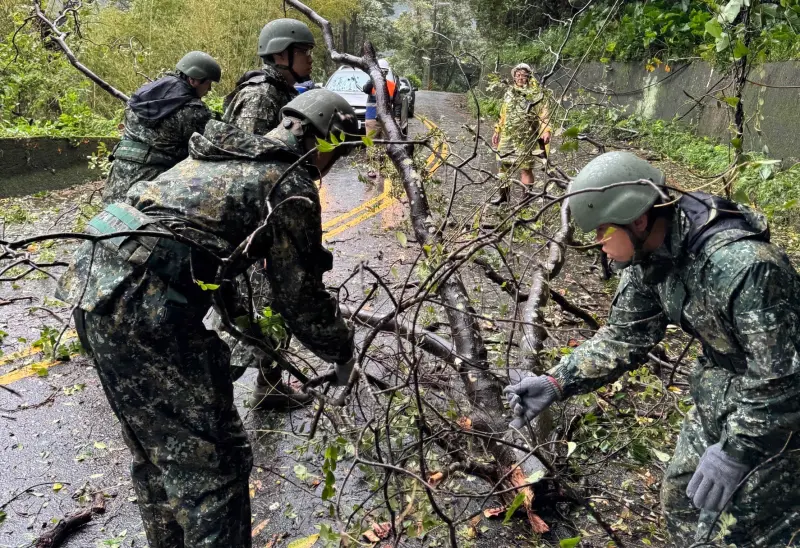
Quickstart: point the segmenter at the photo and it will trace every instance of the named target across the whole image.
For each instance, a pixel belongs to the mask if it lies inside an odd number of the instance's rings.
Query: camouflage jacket
[[[709,237],[698,249],[691,246],[697,227],[691,224],[682,208],[677,207],[665,244],[645,262],[624,268],[606,325],[549,372],[562,386],[565,396],[592,391],[617,378],[624,372],[645,363],[648,352],[664,337],[668,323],[678,325],[701,341],[703,354],[696,368],[716,368],[729,375],[730,384],[715,392],[707,387],[694,385],[691,389],[700,412],[712,401],[720,423],[720,436],[726,451],[738,460],[751,462],[780,450],[791,432],[797,431],[800,426],[800,280],[785,253],[765,239],[754,237],[754,233],[737,229],[722,230]],[[750,226],[767,234],[765,220],[744,206],[737,206]]]
[[[239,81],[234,91],[225,98],[224,107],[223,121],[247,132],[259,135],[264,135],[277,126],[280,120],[280,110],[298,94],[297,90],[287,82],[281,73],[273,65],[265,64],[261,70],[246,72]]]
[[[495,132],[500,135],[499,154],[504,157],[516,155],[523,156],[537,155],[542,152],[537,147],[537,142],[543,134],[550,131],[549,124],[548,93],[535,83],[531,83],[528,87],[522,88],[512,85],[506,92]]]
[[[125,111],[123,138],[150,145],[162,153],[174,158],[176,163],[187,157],[189,138],[195,133],[202,133],[206,124],[211,118],[211,112],[200,98],[194,98],[166,117],[153,122],[140,118],[129,105]]]
[[[283,316],[295,336],[313,352],[326,361],[343,362],[351,358],[353,331],[339,315],[338,303],[326,290],[322,280],[324,272],[332,268],[332,254],[322,246],[321,208],[310,166],[302,165],[291,172],[276,186],[278,180],[303,152],[302,146],[289,130],[278,128],[266,136],[256,136],[219,121],[210,121],[203,135],[194,135],[190,142],[190,157],[152,181],[136,183],[128,192],[127,203],[163,226],[222,257],[226,257],[268,219],[268,228],[251,242],[248,255],[232,268],[231,276],[243,272],[256,261],[267,260],[267,275],[273,296],[272,307]],[[106,247],[101,245],[95,257],[91,280],[80,304],[85,311],[99,311],[105,301],[125,293],[124,278],[138,276],[136,269],[120,264],[120,259],[108,258]],[[72,303],[80,297],[92,247],[86,244],[80,248],[70,269],[60,282],[60,294]],[[193,252],[179,264],[170,264],[171,272],[191,272],[189,282],[177,286],[184,295],[191,295],[192,279],[209,283],[218,264],[208,264],[208,255]],[[207,291],[188,298],[204,300],[200,305],[208,307]]]

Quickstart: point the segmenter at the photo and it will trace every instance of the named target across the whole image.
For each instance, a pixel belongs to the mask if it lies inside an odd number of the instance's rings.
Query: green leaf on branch
[[[779,5],[770,3],[766,3],[759,6],[758,7],[762,15],[763,16],[771,18],[777,18]]]
[[[563,136],[565,138],[569,138],[574,139],[578,137],[580,131],[578,127],[579,126],[573,126],[564,131]]]
[[[716,41],[716,52],[722,52],[730,46],[730,38],[727,33],[723,33]]]
[[[723,99],[727,104],[733,108],[736,108],[739,103],[739,98],[735,97],[724,97],[724,99]]]
[[[571,141],[566,141],[560,146],[559,150],[565,152],[577,152],[579,149],[579,144],[577,140],[569,140]]]
[[[717,39],[721,38],[723,31],[721,24],[715,18],[706,22],[705,27],[705,32],[710,35],[714,38]]]
[[[792,8],[787,8],[785,11],[785,16],[787,21],[792,28],[795,33],[800,29],[800,15]]]
[[[530,484],[534,484],[541,480],[545,475],[544,470],[537,470],[525,479],[525,483]]]
[[[742,8],[745,4],[749,4],[749,0],[730,0],[726,6],[721,10],[720,14],[720,18],[726,23],[731,24],[735,21],[739,14]]]
[[[525,491],[519,491],[511,504],[508,508],[506,512],[504,517],[503,524],[507,524],[510,520],[513,515],[516,511],[523,503],[525,499]]]
[[[405,248],[408,244],[408,240],[406,235],[402,232],[398,231],[397,233],[396,231],[396,237],[401,246]]]
[[[329,500],[335,495],[335,476],[333,472],[336,468],[338,456],[338,448],[336,445],[332,445],[326,448],[322,469],[325,475],[324,486],[321,496],[322,500]]]
[[[568,458],[573,454],[577,447],[577,443],[570,441],[569,443],[568,441],[567,459]]]
[[[750,204],[750,199],[748,193],[742,188],[738,188],[733,195],[734,201],[744,204]]]
[[[670,455],[661,451],[654,449],[653,448],[653,452],[656,457],[659,461],[664,462],[669,462],[670,458]]]
[[[733,51],[733,56],[735,60],[739,60],[749,54],[749,50],[740,39],[736,44]]]
[[[573,548],[577,546],[581,541],[583,537],[580,536],[567,539],[563,539],[559,541],[559,548]]]
[[[317,150],[320,152],[330,152],[336,148],[333,144],[326,141],[318,137],[317,138]]]
[[[742,146],[742,139],[737,137],[738,138],[735,138],[731,139],[731,144],[735,149],[740,150],[741,150]]]
[[[372,138],[367,135],[365,135],[361,137],[362,142],[368,147],[372,147],[374,146],[374,142]]]
[[[220,288],[219,284],[206,283],[202,281],[198,280],[195,280],[195,283],[204,291],[214,291]]]

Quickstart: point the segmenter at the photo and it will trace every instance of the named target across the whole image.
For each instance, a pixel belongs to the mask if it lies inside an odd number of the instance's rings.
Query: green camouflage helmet
[[[264,26],[260,33],[258,41],[258,53],[259,57],[280,53],[292,45],[299,44],[313,47],[315,44],[315,39],[309,27],[304,23],[295,19],[283,18],[271,21]]]
[[[583,232],[590,232],[603,224],[628,225],[651,208],[657,201],[660,195],[657,189],[650,185],[639,184],[635,185],[623,185],[600,192],[586,192],[569,197],[569,207],[576,223]],[[665,183],[665,174],[644,160],[628,152],[615,151],[603,154],[590,161],[573,180],[569,188],[570,193],[591,189],[601,189],[618,183],[648,180],[662,187]]]
[[[221,77],[221,68],[217,61],[207,53],[199,51],[192,51],[183,56],[177,64],[176,69],[187,76],[199,80],[211,80],[215,82],[219,82]]]
[[[332,131],[338,136],[339,131],[350,135],[358,133],[358,121],[354,109],[346,100],[336,93],[323,88],[309,90],[299,95],[281,109],[281,117],[292,116],[305,121],[304,125],[312,127],[317,137],[326,138]]]

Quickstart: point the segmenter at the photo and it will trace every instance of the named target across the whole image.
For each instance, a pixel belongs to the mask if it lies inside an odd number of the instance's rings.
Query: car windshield
[[[342,71],[334,74],[329,80],[325,86],[325,88],[335,92],[361,92],[364,85],[369,79],[369,76],[365,72],[359,71]]]

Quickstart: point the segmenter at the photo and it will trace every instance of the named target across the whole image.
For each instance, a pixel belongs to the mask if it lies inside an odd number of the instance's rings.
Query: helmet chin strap
[[[633,245],[634,253],[631,259],[627,261],[613,261],[617,269],[621,269],[634,264],[642,263],[652,252],[644,250],[644,244],[650,236],[652,232],[655,220],[653,215],[648,215],[648,222],[644,234],[640,235],[635,234],[628,225],[624,226],[618,225],[619,229],[623,230],[628,236]]]
[[[287,49],[288,53],[288,63],[289,64],[285,65],[274,63],[274,66],[279,69],[286,70],[290,73],[295,80],[296,83],[304,82],[305,80],[309,78],[310,74],[302,75],[298,74],[293,68],[295,52],[295,47],[296,46],[292,45]]]

